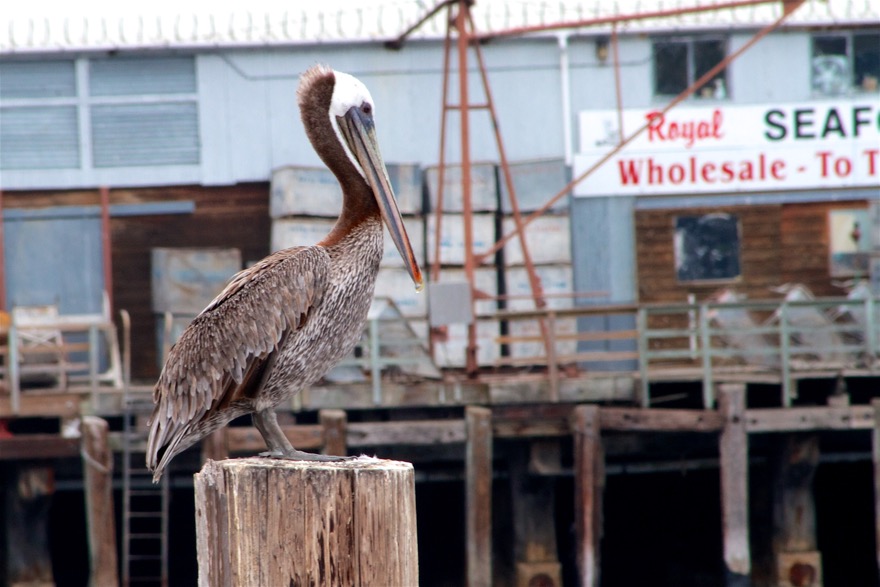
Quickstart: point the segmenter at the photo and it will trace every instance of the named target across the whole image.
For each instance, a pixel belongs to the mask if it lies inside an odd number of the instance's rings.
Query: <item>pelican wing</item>
[[[330,260],[326,251],[319,247],[299,247],[280,251],[235,275],[227,286],[188,326],[170,352],[153,394],[156,405],[151,419],[147,463],[155,469],[159,449],[167,444],[169,453],[214,410],[221,409],[237,399],[250,397],[258,391],[277,349],[284,339],[303,324],[311,312],[320,302],[328,281]]]

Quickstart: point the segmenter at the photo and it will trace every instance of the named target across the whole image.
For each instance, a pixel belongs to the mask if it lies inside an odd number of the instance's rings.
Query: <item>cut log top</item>
[[[209,461],[195,477],[197,542],[201,586],[302,585],[363,586],[372,585],[407,586],[418,584],[414,472],[412,464],[363,456],[355,459],[332,462],[311,462],[261,458],[250,458]]]
[[[355,471],[385,471],[399,474],[405,471],[413,471],[412,463],[382,459],[362,455],[356,458],[340,461],[326,462],[302,461],[257,457],[229,459],[219,461],[207,460],[201,472],[196,476],[207,476],[205,480],[220,471],[236,474],[246,469],[253,469],[270,471],[281,470],[290,472],[305,471],[331,471],[341,473],[349,473]]]

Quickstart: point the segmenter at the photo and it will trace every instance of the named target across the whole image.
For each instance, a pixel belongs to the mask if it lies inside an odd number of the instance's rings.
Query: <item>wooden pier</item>
[[[462,576],[471,585],[489,585],[500,576],[517,585],[560,585],[569,578],[589,587],[601,585],[603,559],[617,555],[604,544],[609,522],[607,500],[608,475],[639,468],[659,470],[676,457],[674,450],[641,452],[638,447],[655,439],[686,437],[700,439],[699,466],[718,471],[720,550],[718,554],[727,586],[746,585],[751,577],[772,575],[781,582],[790,575],[821,578],[824,571],[815,522],[815,499],[810,481],[821,456],[815,435],[847,434],[873,440],[874,487],[880,485],[878,374],[875,362],[865,360],[867,348],[854,353],[859,359],[844,366],[817,361],[785,370],[754,367],[736,356],[738,349],[712,348],[708,362],[699,351],[691,358],[685,333],[694,332],[697,339],[714,340],[719,334],[697,319],[693,331],[655,324],[632,339],[648,368],[607,372],[560,364],[559,369],[498,369],[472,377],[449,371],[441,379],[383,376],[378,395],[373,381],[347,384],[327,382],[306,391],[280,410],[284,431],[296,448],[333,454],[371,453],[415,461],[415,481],[428,479],[435,462],[458,462],[463,497]],[[117,529],[108,520],[109,484],[123,472],[112,468],[112,454],[132,455],[134,463],[143,449],[144,418],[151,404],[149,386],[87,386],[45,390],[26,389],[0,395],[0,419],[10,423],[12,434],[0,435],[0,464],[16,469],[22,461],[41,462],[51,471],[52,459],[81,459],[88,509],[92,569],[111,574]],[[252,455],[265,449],[258,432],[248,425],[234,425],[216,432],[201,444],[202,460]],[[774,490],[760,501],[769,501],[774,522],[767,521],[771,546],[755,543],[749,477],[757,462],[770,464]],[[556,512],[570,509],[574,548],[569,560],[560,541]],[[167,476],[183,484],[202,462],[192,453],[175,462]],[[571,503],[560,503],[559,482],[572,480]],[[56,422],[55,431],[27,428],[35,422]],[[795,503],[813,522],[792,514],[789,504]],[[686,345],[678,349],[656,341],[664,337]],[[803,396],[817,380],[823,393]],[[509,520],[498,519],[499,508],[509,508]],[[46,529],[49,520],[45,516],[32,527]],[[510,498],[498,494],[500,486],[510,486]],[[874,511],[880,511],[880,497],[874,497]],[[860,389],[859,394],[848,394],[847,386]],[[498,550],[509,549],[507,563]],[[595,351],[585,358],[598,362]],[[118,422],[129,421],[128,431]]]

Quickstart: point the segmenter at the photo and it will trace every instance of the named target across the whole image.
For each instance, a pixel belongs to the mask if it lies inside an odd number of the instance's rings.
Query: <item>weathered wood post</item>
[[[465,462],[466,476],[466,579],[468,587],[492,587],[492,497],[493,455],[492,414],[490,409],[476,406],[468,406],[465,411],[465,423],[467,436]]]
[[[574,435],[575,509],[575,525],[577,537],[577,560],[579,584],[583,587],[598,587],[600,574],[600,548],[603,524],[602,523],[604,479],[604,455],[601,436],[600,407],[595,405],[579,405],[574,409],[572,425]]]
[[[872,402],[874,421],[874,427],[872,433],[872,446],[874,482],[875,508],[874,512],[875,518],[875,534],[876,538],[875,542],[878,576],[880,576],[880,398],[874,398]]]
[[[106,420],[92,416],[84,416],[81,423],[83,465],[91,576],[90,585],[97,587],[118,585],[118,576],[115,522],[113,495],[113,454],[108,442],[109,428]]]
[[[813,483],[820,455],[818,434],[790,434],[780,437],[774,461],[773,506],[773,547],[778,585],[822,585],[821,554],[818,550],[816,527],[816,510]]]
[[[406,587],[418,584],[418,566],[414,477],[412,464],[362,457],[354,460],[324,463],[251,458],[208,462],[195,477],[197,548],[200,587],[271,585],[295,586],[304,585],[351,586],[385,585]]]
[[[730,383],[718,385],[719,410],[725,421],[719,440],[724,560],[726,568],[726,586],[731,587],[740,587],[750,585],[751,563],[751,553],[749,539],[748,460],[748,438],[746,427],[745,411],[746,407],[745,388],[743,384]]]

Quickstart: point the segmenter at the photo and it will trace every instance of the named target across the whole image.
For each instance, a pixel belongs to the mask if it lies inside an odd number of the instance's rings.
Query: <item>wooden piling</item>
[[[208,462],[195,477],[197,544],[200,587],[248,587],[253,585],[406,586],[418,584],[418,565],[414,477],[412,464],[364,457],[346,461],[324,463],[255,458]]]
[[[600,407],[595,405],[580,405],[575,408],[572,425],[574,435],[575,509],[575,524],[577,539],[577,561],[579,582],[582,587],[598,587],[600,572],[600,548],[602,528],[602,496],[604,485],[604,460],[601,437]]]
[[[547,451],[553,457],[554,448],[558,449],[558,441],[551,444],[543,441],[534,441],[528,445],[522,444],[511,455],[509,468],[510,476],[512,515],[514,537],[515,587],[562,587],[562,569],[558,558],[555,519],[556,477],[548,475],[532,474],[529,464],[529,452],[533,456]]]
[[[720,384],[718,388],[719,410],[723,416],[724,424],[719,441],[723,530],[723,552],[726,569],[726,586],[731,587],[750,586],[751,556],[749,539],[748,464],[748,442],[745,413],[745,384]]]
[[[54,487],[54,470],[39,463],[23,464],[7,467],[0,481],[6,487],[0,487],[0,513],[6,522],[0,530],[6,536],[0,536],[0,540],[6,548],[0,549],[0,582],[11,587],[55,587],[49,539],[49,515]]]
[[[229,452],[227,432],[227,428],[222,428],[215,431],[204,438],[201,443],[202,453],[202,465],[209,460],[222,460],[228,458]]]
[[[118,578],[115,524],[113,494],[113,454],[108,443],[108,424],[105,419],[86,415],[81,421],[82,450],[89,549],[91,578],[89,584],[98,587],[118,585]]]
[[[773,549],[776,573],[776,584],[781,586],[796,585],[822,585],[821,556],[817,549],[815,497],[813,491],[813,482],[819,459],[819,439],[817,434],[801,434],[782,435],[779,441],[774,461],[773,506]]]
[[[347,431],[347,416],[345,410],[331,409],[319,410],[319,420],[322,428],[323,446],[323,454],[341,456],[347,456],[347,445],[346,441]]]
[[[468,406],[465,413],[467,441],[466,448],[466,559],[467,587],[490,587],[492,583],[492,522],[491,518],[492,504],[492,477],[493,473],[492,452],[492,421],[491,410],[482,407]]]
[[[873,456],[874,490],[874,497],[875,533],[876,537],[875,544],[878,576],[880,576],[880,398],[874,398],[872,402],[874,420],[874,424],[872,436]]]

